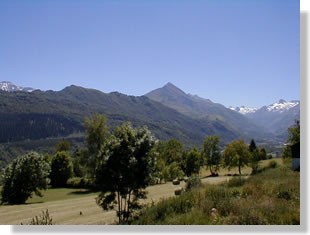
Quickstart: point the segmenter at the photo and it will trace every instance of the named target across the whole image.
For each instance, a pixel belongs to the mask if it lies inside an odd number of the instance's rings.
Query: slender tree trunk
[[[119,224],[121,223],[121,212],[120,214],[121,210],[121,204],[120,206],[121,202],[120,196],[119,192],[117,192],[118,200],[118,210]]]
[[[241,166],[239,165],[238,167],[239,171],[239,175],[241,175]]]

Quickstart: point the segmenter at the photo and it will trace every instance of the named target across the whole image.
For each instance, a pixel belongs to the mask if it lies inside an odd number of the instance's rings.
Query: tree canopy
[[[221,155],[219,147],[219,137],[217,136],[209,136],[204,139],[203,146],[202,154],[205,161],[205,164],[209,167],[211,174],[211,175],[215,175],[217,173],[221,159]]]
[[[5,168],[1,178],[3,187],[1,193],[2,199],[2,203],[16,204],[20,204],[25,203],[28,198],[34,193],[38,196],[42,196],[40,189],[47,189],[49,181],[48,177],[50,170],[50,165],[46,162],[42,156],[35,152],[31,152],[15,160],[9,165]]]
[[[248,165],[250,158],[250,154],[248,145],[242,140],[237,140],[233,141],[227,145],[224,151],[224,166],[229,168],[228,169],[235,167],[238,167],[239,174],[241,175],[241,168],[247,165]]]
[[[116,128],[115,132],[111,135],[105,148],[101,149],[98,158],[96,173],[96,184],[101,192],[97,199],[97,203],[105,210],[117,208],[117,215],[119,219],[119,223],[127,223],[134,210],[139,208],[138,199],[146,197],[143,190],[149,183],[153,166],[154,166],[154,158],[152,158],[150,153],[155,142],[154,138],[146,128],[133,128],[130,123],[126,123]]]
[[[73,164],[69,153],[64,151],[60,151],[62,152],[57,152],[53,157],[51,163],[51,172],[50,176],[51,180],[51,185],[54,187],[62,187],[66,186],[67,181],[73,174]]]
[[[103,147],[109,136],[109,130],[107,124],[107,118],[103,115],[99,114],[95,114],[95,115],[85,119],[86,139],[87,148],[88,152],[85,160],[88,171],[90,177],[94,177],[94,174],[96,166],[96,159],[100,151]]]

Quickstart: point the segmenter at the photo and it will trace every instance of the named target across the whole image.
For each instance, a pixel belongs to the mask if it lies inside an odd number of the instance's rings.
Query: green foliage
[[[289,128],[288,129],[288,143],[283,150],[282,154],[283,158],[292,158],[291,145],[295,144],[299,142],[300,142],[300,122],[301,121],[297,120],[295,121],[295,125]]]
[[[66,151],[70,151],[71,147],[71,143],[67,140],[63,140],[65,139],[61,140],[61,141],[57,143],[56,148],[56,152]]]
[[[73,167],[74,176],[78,177],[82,177],[87,175],[87,170],[88,170],[87,166],[88,160],[87,161],[88,151],[85,149],[77,148],[74,152],[72,157]]]
[[[182,165],[182,169],[186,176],[190,176],[193,174],[199,174],[200,169],[203,164],[203,160],[199,151],[194,147],[189,151],[184,153],[183,158]]]
[[[184,174],[179,164],[180,163],[174,162],[166,166],[165,167],[163,170],[162,175],[165,180],[166,181],[170,181],[174,179],[177,179],[183,176],[184,176]]]
[[[204,159],[205,159],[206,164],[209,168],[211,173],[211,175],[216,175],[221,161],[221,156],[219,146],[219,137],[217,136],[209,136],[205,138],[203,144],[203,150],[202,154]]]
[[[257,173],[259,166],[259,162],[261,159],[260,151],[257,148],[251,152],[250,153],[250,165],[252,169],[252,174],[253,174]]]
[[[85,178],[81,177],[71,177],[73,178],[69,178],[66,183],[66,187],[71,188],[79,188],[83,189],[85,188],[90,189],[95,187],[94,184],[94,182],[90,179]]]
[[[301,121],[297,120],[295,121],[295,125],[289,128],[288,131],[288,140],[291,144],[295,144],[299,142],[300,142],[300,122]]]
[[[96,166],[96,159],[100,151],[104,146],[109,136],[109,132],[107,124],[107,119],[104,115],[96,114],[91,117],[85,119],[86,139],[87,146],[88,152],[86,156],[83,156],[87,159],[86,161],[89,175],[93,178],[94,174]]]
[[[252,152],[253,152],[257,149],[255,141],[252,139],[249,146],[249,151]]]
[[[163,157],[168,165],[174,162],[180,163],[182,160],[183,150],[183,146],[181,142],[175,139],[170,139],[172,140],[167,141],[164,146],[163,152],[161,153]]]
[[[67,152],[61,151],[63,152],[58,152],[53,156],[51,164],[51,174],[50,172],[51,185],[54,187],[62,187],[66,186],[67,181],[73,174],[73,166],[71,158],[69,153]]]
[[[273,160],[269,162],[268,167],[271,168],[276,168],[278,164],[277,163],[277,162]]]
[[[224,166],[229,168],[228,169],[235,167],[238,167],[239,173],[241,176],[241,168],[247,165],[248,165],[250,158],[250,154],[248,146],[243,140],[236,140],[227,145],[224,152]]]
[[[189,177],[187,182],[186,183],[186,189],[187,191],[193,189],[193,188],[197,188],[201,186],[201,181],[199,177],[200,176],[194,175],[196,176]]]
[[[105,148],[99,153],[97,169],[96,170],[96,184],[101,192],[97,199],[97,204],[99,205],[105,210],[117,208],[117,215],[119,219],[119,223],[128,223],[135,210],[141,208],[137,200],[145,198],[145,193],[143,190],[149,183],[151,178],[150,175],[154,166],[154,160],[150,154],[155,141],[150,132],[145,128],[134,129],[129,123],[126,123],[118,127],[110,138]]]
[[[4,171],[1,178],[3,187],[1,192],[2,200],[1,198],[2,203],[16,204],[20,204],[25,203],[28,198],[34,193],[39,196],[42,196],[40,190],[47,189],[48,181],[48,177],[50,170],[50,166],[44,161],[43,157],[38,154],[34,152],[31,152],[13,161]]]
[[[154,151],[156,154],[154,155],[156,159],[155,166],[155,175],[160,178],[166,180],[164,181],[169,181],[182,176],[184,175],[184,172],[181,170],[184,169],[186,163],[184,157],[185,157],[182,143],[175,139],[172,139],[166,142],[162,141],[163,142],[158,142],[155,146]]]

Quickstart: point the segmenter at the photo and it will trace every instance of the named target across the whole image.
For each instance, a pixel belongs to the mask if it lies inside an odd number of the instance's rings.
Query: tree
[[[109,132],[107,124],[107,119],[104,115],[98,114],[97,114],[85,119],[86,139],[88,153],[89,154],[85,155],[87,161],[86,163],[90,177],[94,177],[94,174],[96,166],[96,159],[101,149],[105,144],[105,143],[109,137]]]
[[[31,152],[15,160],[9,165],[5,169],[3,173],[1,178],[3,187],[1,193],[2,199],[2,203],[16,204],[20,204],[25,203],[28,198],[34,193],[38,196],[42,196],[40,189],[47,189],[48,183],[49,181],[48,176],[50,171],[50,167],[39,153]]]
[[[267,158],[267,153],[265,148],[261,148],[259,151],[260,156],[260,160],[266,160]]]
[[[251,153],[250,151],[251,156],[250,154],[250,165],[252,169],[252,174],[256,174],[258,170],[259,164],[260,159],[261,161],[261,155],[260,150],[256,149],[254,149]]]
[[[241,175],[241,168],[247,165],[248,165],[250,158],[250,154],[248,145],[242,140],[235,140],[237,141],[233,141],[227,145],[224,151],[224,166],[229,168],[228,169],[235,167],[238,167],[239,174]]]
[[[300,122],[301,121],[297,120],[295,121],[295,125],[289,128],[288,129],[288,139],[287,141],[288,143],[283,150],[282,154],[284,158],[291,158],[292,156],[291,149],[291,145],[293,145],[299,142],[300,142]]]
[[[255,141],[252,139],[249,146],[249,150],[251,153],[255,151],[257,149]]]
[[[67,181],[73,174],[73,164],[70,156],[68,152],[61,151],[63,152],[57,152],[52,159],[51,166],[51,171],[50,175],[51,181],[51,185],[54,187],[62,187],[66,186]]]
[[[194,147],[189,151],[184,154],[184,158],[182,162],[182,169],[184,173],[188,176],[190,176],[193,174],[199,174],[200,168],[201,167],[203,163],[201,155],[199,151]]]
[[[155,142],[154,138],[146,128],[140,128],[136,129],[132,127],[130,123],[125,123],[117,128],[107,142],[104,148],[101,149],[98,158],[96,173],[96,185],[101,192],[97,199],[97,204],[101,206],[104,210],[112,209],[116,209],[120,224],[128,223],[129,220],[134,211],[140,207],[138,200],[145,197],[145,192],[142,190],[149,184],[154,165],[154,158],[152,158],[151,150]]]
[[[71,147],[71,143],[67,140],[63,140],[65,139],[61,140],[61,141],[57,143],[56,148],[56,152],[66,151],[70,151]]]
[[[219,148],[219,137],[217,136],[209,136],[205,138],[203,144],[203,149],[202,154],[204,159],[207,166],[208,167],[209,167],[211,175],[216,175],[221,161],[221,156]]]
[[[181,142],[175,139],[170,139],[172,140],[167,141],[164,145],[162,154],[165,160],[168,165],[174,162],[178,163],[179,164],[181,163],[183,154],[183,146]]]
[[[290,144],[295,144],[299,142],[300,142],[300,122],[299,120],[295,120],[295,125],[289,128],[288,131],[288,142],[292,143]]]

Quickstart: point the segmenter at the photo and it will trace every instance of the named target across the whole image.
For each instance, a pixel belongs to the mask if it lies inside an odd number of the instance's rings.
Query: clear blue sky
[[[105,92],[117,91],[131,95],[140,95],[171,82],[186,92],[200,96],[225,105],[258,107],[275,102],[281,98],[288,100],[299,99],[300,78],[299,67],[299,19],[300,13],[298,0],[186,0],[158,0],[154,1],[110,0],[93,1],[63,0],[29,0],[25,1],[3,0],[0,4],[0,81],[9,80],[17,85],[28,86],[45,90],[60,90],[69,85],[74,84],[89,88],[95,88]]]

